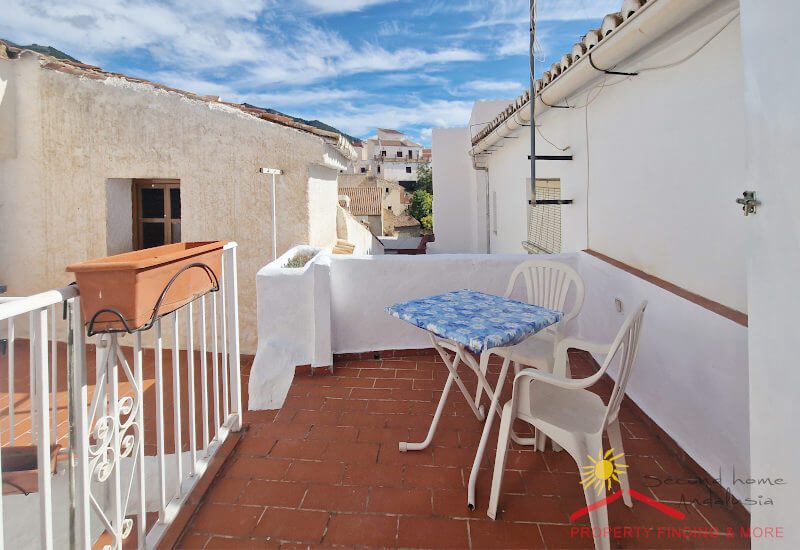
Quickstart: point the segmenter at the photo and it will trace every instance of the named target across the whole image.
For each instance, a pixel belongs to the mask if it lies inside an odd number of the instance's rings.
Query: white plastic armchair
[[[564,316],[560,322],[528,338],[515,346],[493,349],[492,353],[509,359],[514,362],[515,373],[520,371],[520,365],[533,366],[548,372],[553,372],[555,346],[563,336],[563,329],[567,324],[578,316],[584,303],[585,287],[582,279],[576,270],[567,264],[546,260],[529,260],[519,265],[511,274],[505,297],[509,298],[522,277],[528,303],[563,312]],[[574,297],[570,310],[564,311],[569,292],[573,289]]]
[[[505,295],[509,299],[522,278],[526,299],[528,303],[563,312],[561,321],[513,346],[493,348],[484,352],[481,358],[481,368],[485,374],[490,355],[497,355],[512,362],[515,374],[520,372],[521,366],[535,367],[547,372],[553,372],[555,363],[554,356],[557,345],[563,337],[564,327],[580,313],[584,302],[585,288],[583,280],[575,269],[566,264],[549,260],[532,259],[521,264],[511,273]],[[523,445],[534,445],[543,451],[546,442],[544,437],[539,434],[534,438],[521,438],[514,434],[515,443]],[[569,311],[564,311],[567,299],[572,289],[573,300]],[[480,402],[482,388],[478,386],[475,402]],[[569,376],[569,366],[567,362],[561,376]]]
[[[619,411],[632,370],[637,351],[642,320],[647,303],[643,302],[626,320],[610,346],[585,342],[573,338],[561,340],[556,349],[556,373],[550,373],[534,369],[525,369],[515,376],[512,399],[505,404],[502,412],[488,514],[492,519],[496,516],[509,441],[512,435],[512,426],[516,418],[529,423],[562,447],[574,458],[582,474],[592,474],[599,456],[606,458],[603,448],[603,434],[607,432],[617,467],[623,472],[619,477],[625,504],[631,508],[632,502],[628,478],[623,471],[627,468],[618,417]],[[557,372],[566,368],[567,352],[570,347],[606,355],[601,368],[592,376],[581,379],[566,378]],[[602,506],[593,509],[591,505],[605,498],[606,485],[604,481],[598,484],[589,483],[586,476],[583,483],[593,533],[607,533],[608,519],[606,507]],[[597,394],[586,389],[597,383],[619,357],[619,371],[607,405]],[[608,537],[595,538],[596,548],[609,548]]]

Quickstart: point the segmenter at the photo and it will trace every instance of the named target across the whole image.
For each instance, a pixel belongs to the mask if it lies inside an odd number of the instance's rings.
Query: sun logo
[[[624,457],[624,453],[614,455],[614,448],[608,450],[605,454],[600,450],[596,459],[590,455],[586,455],[593,464],[583,466],[583,471],[581,475],[581,485],[585,487],[591,486],[597,490],[599,496],[605,483],[609,492],[613,481],[619,482],[619,475],[625,475],[625,470],[629,467],[625,464],[620,464],[616,461]]]

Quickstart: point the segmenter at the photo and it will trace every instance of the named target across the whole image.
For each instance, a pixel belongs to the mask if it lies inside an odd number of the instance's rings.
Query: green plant
[[[433,219],[432,215],[426,215],[420,222],[423,229],[423,230],[428,231],[433,231]]]
[[[313,259],[317,252],[299,252],[288,260],[284,267],[287,268],[300,268],[304,267],[307,263]]]
[[[431,194],[433,193],[432,168],[429,162],[420,162],[417,167],[417,182],[415,188],[417,190],[422,189]]]
[[[407,213],[414,218],[422,223],[423,218],[432,214],[432,205],[433,199],[432,195],[423,189],[418,189],[412,194],[411,203],[407,209]]]

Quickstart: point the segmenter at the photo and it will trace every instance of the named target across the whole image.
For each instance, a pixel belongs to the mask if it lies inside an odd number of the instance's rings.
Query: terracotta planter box
[[[2,448],[1,462],[3,485],[2,494],[27,494],[37,492],[38,488],[37,446],[11,446]],[[50,466],[52,473],[56,474],[57,456],[60,445],[50,445]]]
[[[112,309],[119,312],[131,330],[144,327],[150,320],[162,293],[170,281],[174,281],[158,307],[157,315],[161,316],[172,312],[213,288],[220,277],[224,241],[177,243],[88,261],[68,266],[66,270],[75,274],[80,291],[82,312],[87,323],[101,310]],[[117,315],[109,311],[98,314],[91,328],[94,332],[119,331],[127,329]],[[200,267],[188,267],[196,263],[205,264],[210,270]]]

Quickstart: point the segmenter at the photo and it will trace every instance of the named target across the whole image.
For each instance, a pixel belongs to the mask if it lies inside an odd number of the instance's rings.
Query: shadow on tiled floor
[[[423,439],[447,372],[434,354],[391,357],[380,360],[346,359],[337,361],[334,375],[299,370],[282,411],[246,413],[249,429],[210,488],[177,546],[182,548],[319,547],[593,548],[592,539],[586,536],[587,517],[571,524],[569,515],[585,505],[576,466],[567,453],[537,453],[528,448],[512,447],[497,522],[486,517],[495,435],[492,439],[478,484],[477,511],[469,512],[466,506],[466,483],[482,425],[474,418],[455,386],[432,446],[424,451],[399,453],[397,441]],[[710,497],[707,489],[695,483],[655,486],[658,480],[690,480],[694,477],[624,403],[621,417],[633,488],[650,497],[668,503],[687,514],[685,520],[677,521],[640,502],[628,510],[620,500],[609,506],[610,525],[619,529],[612,548],[683,548],[750,547],[746,540],[706,534],[740,529],[736,519],[724,507],[697,505]],[[577,354],[572,356],[573,376],[586,376],[593,366]],[[609,388],[601,383],[598,392],[605,396]]]

